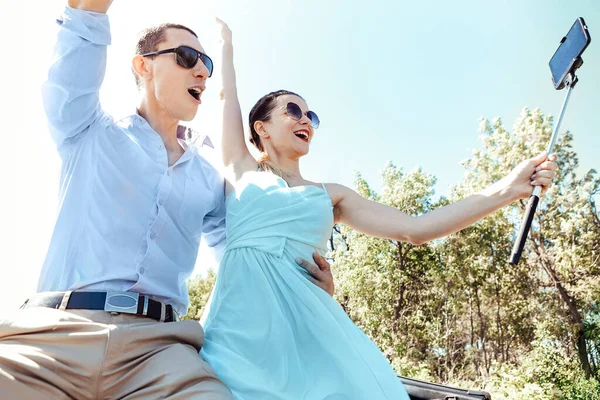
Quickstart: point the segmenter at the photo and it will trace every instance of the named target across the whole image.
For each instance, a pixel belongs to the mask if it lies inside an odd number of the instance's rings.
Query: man
[[[136,113],[117,122],[101,110],[98,93],[105,73],[106,47],[111,41],[107,11],[113,0],[71,0],[61,19],[56,52],[43,93],[49,127],[62,161],[59,214],[35,295],[17,312],[0,322],[0,394],[6,399],[121,398],[135,399],[176,398],[231,399],[231,394],[198,353],[203,343],[203,328],[195,321],[177,321],[188,307],[186,281],[193,270],[202,233],[210,246],[218,246],[224,241],[224,181],[203,155],[211,148],[208,138],[189,142],[190,132],[178,124],[194,118],[213,66],[194,32],[181,25],[166,24],[147,30],[138,43],[132,66],[142,95]],[[320,268],[305,262],[317,285],[332,293],[333,283],[326,261],[316,258]]]

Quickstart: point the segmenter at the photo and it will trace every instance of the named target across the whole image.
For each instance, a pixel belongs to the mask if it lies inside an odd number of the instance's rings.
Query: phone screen
[[[577,19],[567,34],[565,39],[560,45],[551,59],[549,64],[555,86],[558,86],[570,69],[575,58],[579,57],[589,42],[589,38],[584,29],[583,20]]]

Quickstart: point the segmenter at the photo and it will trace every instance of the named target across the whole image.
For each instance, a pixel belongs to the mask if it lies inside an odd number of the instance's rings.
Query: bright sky
[[[472,148],[478,147],[478,117],[501,117],[509,129],[523,107],[539,107],[547,113],[558,115],[565,93],[553,90],[547,64],[560,39],[579,15],[585,18],[593,37],[600,34],[600,6],[596,0],[576,0],[430,1],[278,0],[115,0],[110,12],[113,38],[105,82],[101,96],[104,108],[115,116],[126,115],[134,109],[137,95],[129,67],[136,33],[147,26],[166,21],[182,23],[196,30],[206,50],[217,63],[215,14],[227,22],[233,31],[239,94],[244,117],[257,99],[269,91],[283,88],[299,92],[323,121],[302,167],[306,179],[352,185],[354,170],[359,170],[376,189],[380,187],[379,172],[388,160],[409,170],[419,166],[438,178],[437,194],[447,194],[449,186],[460,182],[463,172],[459,162],[469,156]],[[35,289],[56,215],[60,162],[46,128],[39,90],[46,75],[57,28],[54,22],[67,0],[21,1],[0,0],[3,17],[0,32],[3,42],[0,69],[2,96],[3,145],[0,150],[2,193],[0,203],[2,230],[0,257],[0,312],[19,306]],[[583,57],[585,61],[565,116],[562,130],[571,129],[582,168],[598,168],[600,148],[598,121],[600,78],[600,45],[593,41]],[[209,133],[215,131],[216,84],[210,84],[194,126]],[[195,272],[199,273],[214,263],[202,253]]]

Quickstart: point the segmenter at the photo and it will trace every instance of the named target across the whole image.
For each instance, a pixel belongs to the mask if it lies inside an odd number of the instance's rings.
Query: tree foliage
[[[197,276],[189,281],[188,282],[188,290],[190,301],[190,305],[187,314],[182,319],[200,320],[206,304],[216,281],[216,275],[214,271],[209,270],[206,276]]]
[[[508,206],[461,232],[422,246],[367,237],[346,227],[337,227],[334,252],[338,299],[351,317],[380,347],[400,373],[444,382],[467,383],[502,391],[499,376],[512,376],[513,390],[508,397],[537,398],[535,393],[556,393],[547,398],[567,393],[572,383],[597,388],[598,375],[600,330],[598,308],[599,293],[600,225],[595,201],[600,185],[596,171],[580,171],[572,137],[568,132],[561,136],[554,149],[559,157],[560,174],[539,208],[519,266],[508,265],[516,229],[519,225],[526,205],[524,201]],[[481,145],[463,165],[466,173],[461,183],[453,188],[448,198],[434,199],[435,178],[418,169],[407,173],[390,163],[383,168],[382,194],[377,194],[357,172],[355,186],[361,195],[399,209],[410,215],[418,215],[475,193],[507,174],[518,162],[545,149],[552,132],[552,119],[538,110],[524,109],[510,133],[499,119],[480,121]]]

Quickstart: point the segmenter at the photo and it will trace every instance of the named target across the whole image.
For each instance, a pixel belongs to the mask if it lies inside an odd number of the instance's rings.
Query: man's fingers
[[[297,261],[296,262],[310,273],[313,277],[317,277],[321,274],[321,270],[315,265],[311,263],[306,260],[299,258],[295,260]]]
[[[325,271],[329,270],[330,269],[330,265],[319,253],[315,252],[313,254],[313,258],[320,270]]]
[[[319,265],[319,266],[313,264],[306,260],[299,258],[296,259],[296,263],[305,269],[309,274],[310,281],[325,291],[330,295],[333,296],[335,288],[329,264],[326,260],[316,253],[312,255],[314,259]]]

